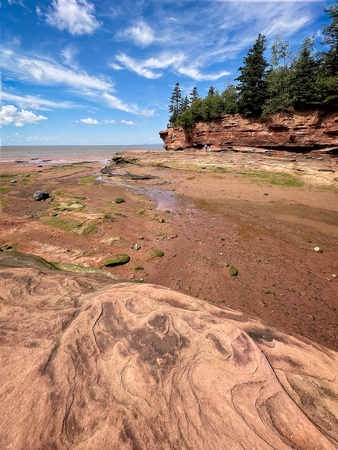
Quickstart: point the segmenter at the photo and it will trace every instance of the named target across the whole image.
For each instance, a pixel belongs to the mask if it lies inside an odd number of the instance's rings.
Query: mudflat
[[[51,262],[99,268],[121,279],[162,285],[224,308],[230,307],[289,334],[297,334],[337,351],[338,247],[338,158],[331,155],[307,155],[282,152],[253,153],[237,152],[206,153],[201,151],[167,152],[152,152],[130,151],[123,154],[124,159],[101,172],[103,166],[96,161],[43,166],[21,163],[1,163],[1,217],[0,244],[3,251],[15,250],[40,256]],[[116,255],[128,255],[123,264],[105,266],[105,260]],[[38,202],[32,197],[37,190],[48,192],[50,197]]]

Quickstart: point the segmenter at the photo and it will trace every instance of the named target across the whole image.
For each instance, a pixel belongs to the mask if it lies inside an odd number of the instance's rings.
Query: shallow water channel
[[[163,211],[169,210],[173,212],[177,212],[183,209],[183,210],[188,211],[186,210],[192,211],[196,210],[196,206],[192,202],[182,198],[174,193],[170,191],[143,187],[142,188],[133,186],[123,183],[115,181],[109,180],[104,179],[102,176],[98,176],[97,180],[116,185],[125,187],[133,192],[138,195],[145,195],[148,199],[156,202],[156,210]]]

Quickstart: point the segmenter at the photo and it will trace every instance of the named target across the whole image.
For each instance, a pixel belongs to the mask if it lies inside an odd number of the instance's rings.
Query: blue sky
[[[175,83],[180,82],[183,95],[188,95],[195,85],[203,98],[211,85],[222,91],[227,80],[236,78],[244,57],[259,33],[265,34],[270,46],[277,34],[287,39],[295,52],[305,37],[314,36],[320,48],[321,32],[329,17],[323,10],[336,1],[246,1],[206,0],[202,1],[174,0],[40,0],[0,0],[1,25],[0,64],[2,75],[2,101],[0,114],[2,145],[104,145],[161,143],[158,132],[166,128],[168,121],[168,102]]]

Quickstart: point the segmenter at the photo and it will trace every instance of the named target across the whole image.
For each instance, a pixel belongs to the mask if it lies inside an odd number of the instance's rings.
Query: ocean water
[[[132,150],[165,151],[162,145],[104,145],[100,146],[95,146],[4,146],[0,148],[0,161],[5,162],[20,161],[21,163],[46,164],[67,162],[92,161],[97,161],[105,163],[110,159],[112,155],[121,152]]]

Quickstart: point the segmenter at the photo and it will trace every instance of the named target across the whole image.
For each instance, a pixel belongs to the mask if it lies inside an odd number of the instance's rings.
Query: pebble
[[[314,250],[315,251],[321,253],[324,251],[319,247],[315,247]]]

